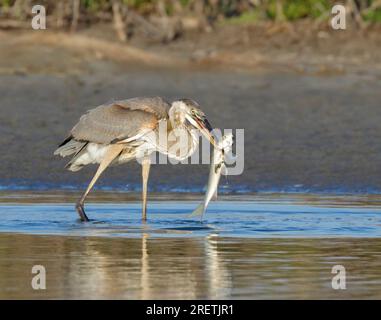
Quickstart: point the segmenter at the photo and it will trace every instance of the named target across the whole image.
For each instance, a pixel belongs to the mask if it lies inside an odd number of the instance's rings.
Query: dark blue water
[[[79,236],[126,237],[139,237],[143,234],[149,234],[155,237],[201,237],[212,234],[229,237],[301,237],[305,238],[322,237],[381,237],[381,208],[374,205],[360,204],[356,202],[328,200],[323,197],[319,200],[315,199],[308,204],[308,199],[303,200],[264,198],[257,198],[253,201],[248,200],[234,201],[219,201],[211,203],[202,221],[189,215],[199,202],[193,201],[150,201],[148,209],[148,223],[141,223],[141,206],[139,202],[127,203],[93,203],[86,205],[87,213],[91,220],[91,223],[82,223],[78,220],[72,204],[64,203],[0,203],[0,213],[1,219],[0,232],[14,232],[19,233]]]

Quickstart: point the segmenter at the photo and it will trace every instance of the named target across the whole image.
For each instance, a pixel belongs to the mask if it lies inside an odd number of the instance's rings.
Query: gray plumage
[[[89,143],[95,143],[101,145],[108,145],[135,136],[145,129],[154,129],[160,120],[168,118],[168,111],[170,104],[160,97],[140,97],[130,99],[117,101],[99,106],[90,110],[80,118],[79,122],[72,129],[69,136],[59,147],[54,153],[63,157],[74,155],[72,159],[65,167],[74,172],[79,170],[84,166],[76,164],[76,160],[84,153],[87,152],[87,147]]]
[[[86,141],[106,144],[129,138],[138,134],[140,130],[145,128],[152,129],[156,127],[158,121],[168,117],[167,111],[170,105],[160,97],[152,98],[135,98],[126,100],[116,101],[110,104],[101,105],[96,108],[91,110],[80,118],[79,122],[74,127],[71,132],[72,137],[78,141]]]

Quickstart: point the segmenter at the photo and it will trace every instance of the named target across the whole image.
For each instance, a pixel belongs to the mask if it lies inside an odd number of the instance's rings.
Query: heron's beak
[[[213,130],[212,126],[210,124],[206,118],[204,116],[201,120],[201,118],[194,117],[196,118],[192,118],[196,121],[198,127],[203,135],[208,139],[213,146],[216,146],[216,142],[215,137],[212,132]]]

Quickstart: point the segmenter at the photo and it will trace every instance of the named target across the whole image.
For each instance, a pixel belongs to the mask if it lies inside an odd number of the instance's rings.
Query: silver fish
[[[202,217],[211,199],[217,197],[217,191],[221,173],[226,172],[225,159],[225,154],[229,152],[233,143],[233,136],[230,132],[230,134],[224,135],[221,140],[217,144],[217,148],[215,147],[212,154],[210,169],[209,173],[208,184],[204,200],[192,213],[190,216],[200,216]]]

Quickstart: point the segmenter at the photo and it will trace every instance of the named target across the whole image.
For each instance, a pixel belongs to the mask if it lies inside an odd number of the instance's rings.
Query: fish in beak
[[[216,142],[215,136],[212,134],[213,129],[209,122],[206,118],[205,116],[192,115],[188,120],[196,127],[200,130],[203,135],[208,139],[213,146],[217,147]]]

